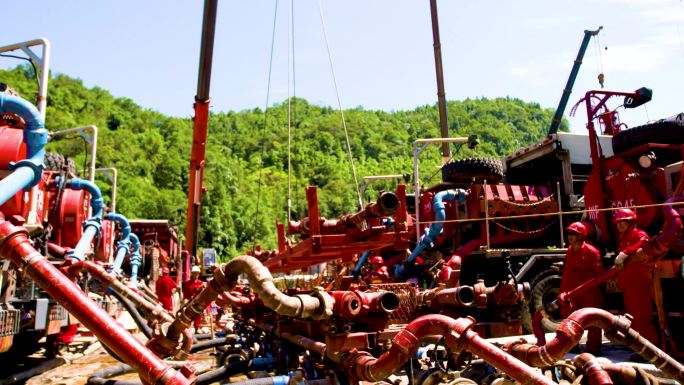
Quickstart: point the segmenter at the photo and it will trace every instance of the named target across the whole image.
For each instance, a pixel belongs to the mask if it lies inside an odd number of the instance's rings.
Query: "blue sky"
[[[598,88],[597,74],[603,68],[607,89],[629,91],[646,85],[654,90],[654,99],[647,107],[623,116],[623,121],[633,126],[684,111],[682,92],[684,88],[684,4],[681,0],[468,1],[438,0],[447,99],[456,101],[467,98],[511,96],[555,109],[585,30],[603,26],[598,47],[592,40],[571,98],[571,106],[587,89]],[[72,0],[68,1],[28,0],[3,4],[4,17],[0,46],[44,36],[52,42],[52,70],[82,79],[86,86],[101,86],[116,95],[130,97],[140,105],[172,116],[191,117],[196,84],[203,1],[122,0],[116,1]],[[343,108],[362,106],[367,109],[400,110],[437,102],[429,1],[385,0],[321,0]],[[221,0],[219,7],[211,88],[212,110],[216,112],[261,107],[266,103],[268,69],[275,0],[231,1]],[[294,0],[296,94],[316,104],[338,106],[316,0]],[[281,102],[287,97],[287,1],[279,1],[270,103]],[[575,132],[584,130],[583,111],[570,122]],[[0,57],[0,68],[14,67],[18,62]]]

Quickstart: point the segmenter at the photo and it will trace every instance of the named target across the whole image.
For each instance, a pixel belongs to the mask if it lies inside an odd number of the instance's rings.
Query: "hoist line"
[[[288,40],[287,45],[288,49],[287,58],[287,66],[288,70],[287,81],[288,105],[288,114],[287,131],[288,135],[287,158],[288,187],[287,194],[287,213],[288,223],[291,219],[291,212],[292,208],[291,195],[291,98],[290,89],[292,70],[291,44],[292,42],[292,0],[288,0]]]
[[[275,0],[273,24],[268,75],[266,97],[264,112],[264,117],[262,129],[262,150],[260,158],[259,175],[257,189],[256,211],[253,229],[253,241],[252,252],[254,252],[256,248],[257,236],[257,229],[260,207],[260,199],[262,183],[264,157],[266,146],[267,113],[270,100],[270,89],[272,72],[275,34],[277,22],[278,0]]]
[[[352,153],[345,117],[340,98],[334,68],[332,56],[327,35],[323,13],[321,0],[318,0],[318,6],[320,18],[330,66],[339,109],[341,114],[342,123],[344,130],[346,143],[351,166],[354,183],[356,189],[359,209],[363,209],[363,202],[360,190],[357,176]]]
[[[297,102],[296,95],[296,65],[295,38],[295,34],[294,5],[294,1],[292,1],[292,15],[291,13],[292,21],[291,29],[292,31],[292,58],[293,56],[292,65],[292,89],[293,93],[292,100],[292,119],[294,123],[295,137],[295,143],[299,143],[298,136],[299,132],[301,132],[296,129],[298,128],[296,123],[297,121],[296,108]],[[294,194],[294,203],[298,208],[297,194]],[[297,176],[295,173],[295,186],[297,183]],[[295,158],[295,163],[297,160]]]

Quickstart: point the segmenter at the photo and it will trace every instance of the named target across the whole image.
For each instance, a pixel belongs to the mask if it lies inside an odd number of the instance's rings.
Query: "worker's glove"
[[[614,264],[618,269],[622,269],[624,266],[624,265],[628,258],[628,256],[626,253],[622,252],[620,252],[617,256],[614,262]]]

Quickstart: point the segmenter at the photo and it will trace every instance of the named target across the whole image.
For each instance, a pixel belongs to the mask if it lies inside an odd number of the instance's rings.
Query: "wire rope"
[[[294,2],[292,2],[292,23],[291,27],[292,31],[292,58],[293,56],[292,65],[292,89],[293,93],[292,114],[292,119],[294,123],[295,137],[295,143],[300,143],[299,139],[300,131],[297,122],[297,114],[296,71],[296,59],[295,44],[295,25]],[[298,208],[299,206],[296,192],[293,197],[294,201],[294,207]],[[297,175],[295,172],[294,178],[295,186],[297,185]],[[296,157],[292,157],[296,165],[298,159],[294,159]]]
[[[262,149],[260,159],[259,173],[257,189],[257,195],[256,210],[253,231],[253,243],[252,252],[256,249],[258,219],[260,208],[260,201],[263,173],[263,161],[266,145],[266,139],[267,117],[268,117],[267,113],[270,100],[270,90],[273,62],[273,58],[276,28],[277,24],[278,0],[275,0],[274,13],[271,43],[266,96],[264,111],[264,116],[262,130]]]
[[[339,109],[341,114],[342,123],[344,130],[346,143],[353,177],[358,199],[359,209],[363,209],[363,202],[360,190],[352,153],[345,117],[340,98],[335,74],[333,61],[325,24],[323,13],[321,0],[318,0],[318,6],[324,38],[333,80],[336,95]]]
[[[287,159],[288,185],[287,194],[287,216],[289,222],[292,216],[291,215],[292,204],[291,195],[291,131],[291,114],[292,110],[291,101],[292,100],[290,92],[291,87],[292,65],[291,47],[292,39],[292,0],[288,0],[288,40],[287,44],[288,48],[287,59],[287,67],[288,71],[287,80],[288,106],[288,118],[287,125],[288,141],[287,152],[288,150]]]

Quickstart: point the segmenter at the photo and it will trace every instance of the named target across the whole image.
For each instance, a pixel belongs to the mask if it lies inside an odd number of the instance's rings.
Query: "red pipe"
[[[362,300],[362,306],[359,315],[376,314],[389,314],[398,308],[400,304],[400,300],[396,294],[392,292],[382,291],[376,292],[358,292]]]
[[[160,303],[152,303],[146,299],[134,289],[125,285],[113,274],[106,271],[103,266],[96,262],[86,260],[73,262],[73,260],[68,260],[67,263],[74,262],[61,268],[66,271],[67,276],[74,280],[82,270],[86,270],[91,276],[95,277],[108,287],[132,302],[138,307],[145,311],[147,320],[153,322],[159,322],[172,323],[174,319],[163,307]],[[182,332],[183,340],[179,350],[175,352],[174,357],[181,360],[186,359],[191,350],[193,342],[193,335],[188,328]]]
[[[555,338],[542,346],[529,344],[522,340],[509,343],[504,346],[504,350],[531,366],[542,367],[553,365],[557,361],[563,358],[579,341],[587,327],[593,326],[603,329],[606,337],[611,341],[622,344],[631,349],[679,382],[684,384],[684,366],[678,362],[630,328],[631,320],[631,315],[615,316],[604,310],[593,308],[583,308],[572,313],[569,317],[562,321],[557,330]]]
[[[441,335],[445,337],[444,344],[454,352],[467,351],[471,352],[510,376],[522,384],[545,384],[550,385],[555,383],[536,370],[526,365],[516,358],[504,352],[475,333],[471,329],[474,324],[474,319],[470,318],[453,319],[442,315],[428,315],[417,318],[411,322],[393,338],[391,348],[378,358],[373,357],[369,352],[352,352],[342,357],[343,364],[355,379],[363,381],[381,381],[401,368],[404,363],[414,355],[420,344],[421,337],[428,335]]]
[[[267,307],[282,315],[293,317],[320,319],[328,318],[332,315],[333,297],[322,291],[314,291],[310,294],[299,294],[295,296],[289,296],[279,291],[273,283],[273,279],[268,269],[255,258],[250,256],[240,256],[214,270],[213,279],[187,304],[180,310],[175,320],[168,327],[165,335],[159,335],[148,341],[147,346],[160,356],[164,356],[177,349],[178,342],[182,334],[198,315],[202,314],[205,308],[223,292],[232,290],[237,283],[238,277],[242,274],[246,275],[252,290]]]
[[[400,304],[400,300],[395,293],[386,291],[370,292],[354,291],[334,291],[330,292],[334,300],[333,310],[333,314],[348,319],[352,319],[358,316],[363,316],[369,314],[389,314],[398,308]]]
[[[326,344],[303,336],[287,333],[282,333],[278,336],[294,344],[312,352],[316,353],[321,356],[325,357],[326,348]]]
[[[573,364],[578,368],[584,372],[588,379],[590,385],[613,385],[613,381],[608,373],[598,361],[596,357],[588,353],[583,353],[573,358]]]
[[[362,299],[358,292],[354,291],[332,291],[330,293],[334,299],[333,312],[334,315],[347,319],[352,319],[357,316],[358,316],[361,311],[362,303]]]
[[[473,286],[459,286],[461,287],[437,289],[430,303],[430,307],[437,309],[440,309],[446,306],[453,307],[470,307],[474,305],[475,299],[475,292]]]
[[[48,242],[47,244],[49,252],[55,257],[64,258],[66,254],[69,250],[72,250],[69,248],[63,247],[53,242]]]
[[[162,361],[118,324],[102,309],[91,300],[70,280],[33,248],[28,240],[27,231],[23,228],[15,226],[4,220],[4,216],[0,215],[0,257],[8,259],[16,266],[23,269],[33,280],[68,311],[97,336],[97,338],[138,373],[143,383],[148,384],[192,384],[195,380],[186,378],[192,376],[194,371],[191,365],[182,369],[182,374],[166,365]]]

